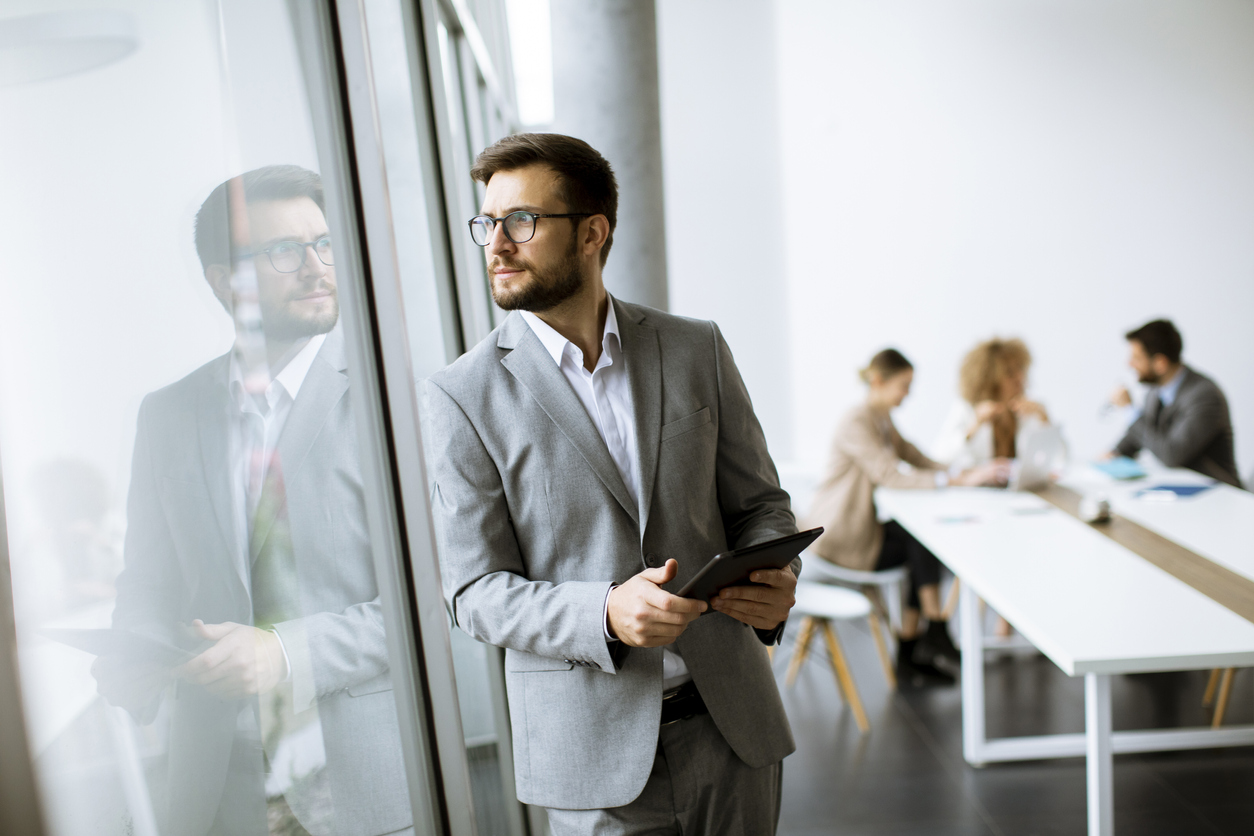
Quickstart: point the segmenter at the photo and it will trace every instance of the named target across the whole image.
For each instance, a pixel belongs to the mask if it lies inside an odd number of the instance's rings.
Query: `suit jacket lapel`
[[[290,485],[297,478],[300,468],[331,412],[349,389],[342,330],[337,328],[330,333],[312,364],[289,414],[278,443],[278,464],[282,469],[283,485]],[[250,540],[250,558],[255,559],[280,512],[286,508],[286,502],[261,502]],[[268,480],[267,489],[273,483]]]
[[[605,444],[582,404],[557,365],[522,317],[513,313],[502,326],[498,339],[498,348],[510,350],[501,360],[502,365],[527,389],[540,407],[575,447],[594,472],[633,520],[639,523],[639,514]]]
[[[628,378],[634,408],[640,479],[640,533],[643,538],[650,511],[660,451],[662,371],[661,355],[657,331],[645,322],[645,316],[614,300],[622,340]]]
[[[227,385],[230,357],[229,353],[218,360],[213,372],[210,385],[201,392],[196,412],[200,451],[204,476],[214,514],[218,522],[223,539],[233,557],[234,568],[243,580],[246,569],[243,555],[239,550],[234,511],[234,496],[231,483],[232,476],[229,439],[231,398]]]

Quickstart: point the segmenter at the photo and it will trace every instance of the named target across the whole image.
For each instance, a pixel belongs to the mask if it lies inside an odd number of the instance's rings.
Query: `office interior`
[[[1018,336],[1032,349],[1028,389],[1063,431],[1069,468],[1085,468],[1118,442],[1135,413],[1107,406],[1113,388],[1146,393],[1127,364],[1126,331],[1166,316],[1183,333],[1185,361],[1220,384],[1230,405],[1239,477],[1254,486],[1254,355],[1248,344],[1254,276],[1254,7],[1244,0],[932,0],[0,0],[0,283],[0,421],[5,569],[0,575],[0,833],[48,836],[161,836],[175,832],[169,799],[197,797],[169,773],[180,739],[172,710],[140,718],[100,694],[94,654],[54,636],[109,627],[125,555],[138,420],[144,399],[232,349],[238,328],[209,287],[192,236],[196,212],[215,185],[260,166],[291,164],[322,175],[335,262],[363,506],[390,678],[401,824],[417,834],[543,836],[545,813],[516,800],[502,654],[451,625],[441,593],[425,461],[441,452],[422,447],[422,381],[483,339],[501,322],[465,221],[478,213],[483,188],[467,175],[477,152],[509,133],[547,130],[582,137],[607,156],[620,178],[620,218],[605,283],[614,296],[717,323],[735,355],[784,486],[802,516],[822,476],[836,420],[865,396],[858,371],[877,350],[895,346],[914,362],[914,387],[893,421],[926,452],[956,398],[962,356],[981,339]],[[825,834],[1238,834],[1254,827],[1254,645],[1197,665],[1109,675],[1114,729],[1211,729],[1216,710],[1214,670],[1224,669],[1222,743],[1113,755],[1113,824],[1093,815],[1092,765],[1083,752],[973,765],[964,755],[963,685],[892,687],[866,616],[834,622],[864,717],[834,676],[828,650],[815,648],[787,681],[799,634],[791,622],[772,662],[799,748],[785,761],[779,834]],[[1014,630],[1014,639],[981,652],[987,737],[1086,733],[1086,681]],[[309,832],[357,832],[331,813]],[[269,832],[306,832],[296,809]],[[179,502],[179,485],[162,484],[157,502]],[[942,591],[956,605],[960,594],[947,570]],[[993,630],[996,612],[965,607]]]

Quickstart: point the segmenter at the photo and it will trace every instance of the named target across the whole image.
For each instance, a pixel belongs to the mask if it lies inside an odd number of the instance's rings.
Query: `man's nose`
[[[493,231],[486,249],[490,255],[494,255],[504,252],[511,252],[516,251],[517,245],[508,238],[505,233],[505,221],[498,221],[494,226]]]
[[[307,244],[304,251],[304,260],[300,270],[301,276],[312,279],[316,279],[321,278],[327,274],[330,268],[320,259],[314,246]]]

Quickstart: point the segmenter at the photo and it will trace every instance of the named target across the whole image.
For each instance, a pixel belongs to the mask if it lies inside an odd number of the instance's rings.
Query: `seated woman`
[[[928,458],[898,434],[889,415],[908,395],[913,379],[913,365],[894,348],[878,352],[861,375],[868,388],[866,402],[846,413],[837,428],[825,477],[817,492],[805,527],[824,526],[826,530],[810,549],[820,557],[847,568],[866,571],[908,566],[910,577],[909,602],[904,614],[897,662],[902,682],[922,684],[928,680],[951,682],[960,657],[948,633],[939,600],[939,564],[937,558],[895,521],[879,524],[872,492],[878,487],[931,489],[951,484],[978,485],[1004,481],[1005,462],[989,462],[951,477],[942,465]],[[929,622],[925,635],[920,629],[920,609]]]
[[[1049,423],[1048,414],[1042,405],[1025,397],[1027,374],[1032,360],[1030,352],[1021,339],[995,339],[979,343],[965,357],[960,370],[960,391],[962,399],[955,404],[933,449],[935,457],[947,466],[965,468],[998,458],[1013,459],[1024,434]]]

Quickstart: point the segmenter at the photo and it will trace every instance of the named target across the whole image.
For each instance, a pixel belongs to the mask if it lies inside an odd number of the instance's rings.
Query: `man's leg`
[[[682,835],[717,834],[721,836],[770,836],[775,833],[780,813],[782,765],[778,763],[759,768],[752,768],[743,763],[726,742],[707,713],[662,728],[661,747],[670,770],[674,803]]]

